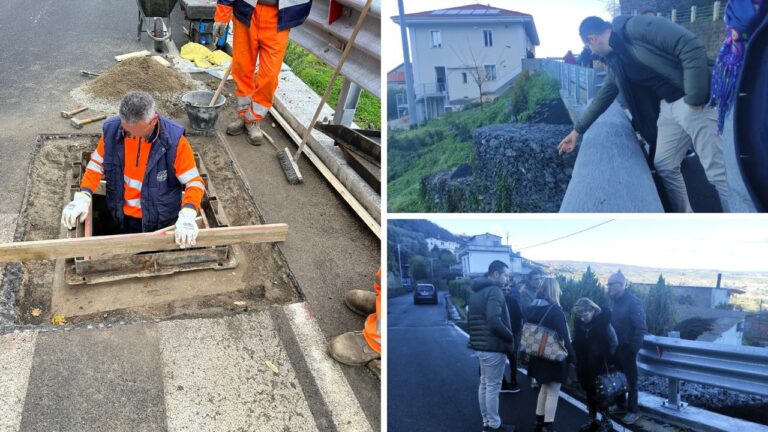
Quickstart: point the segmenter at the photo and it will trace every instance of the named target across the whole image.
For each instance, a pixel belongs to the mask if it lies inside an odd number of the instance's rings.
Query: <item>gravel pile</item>
[[[126,59],[104,72],[98,77],[71,91],[70,96],[82,106],[88,106],[91,110],[117,114],[122,97],[129,91],[144,91],[152,95],[156,102],[159,113],[168,116],[176,116],[185,112],[180,98],[189,91],[202,89],[202,84],[194,80],[187,74],[170,67],[166,67],[148,57]]]

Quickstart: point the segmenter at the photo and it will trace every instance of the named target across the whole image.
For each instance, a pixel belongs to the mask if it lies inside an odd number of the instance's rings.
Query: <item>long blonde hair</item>
[[[561,294],[561,292],[558,281],[553,277],[547,277],[542,279],[539,287],[539,291],[546,299],[555,304],[560,305],[559,301]]]

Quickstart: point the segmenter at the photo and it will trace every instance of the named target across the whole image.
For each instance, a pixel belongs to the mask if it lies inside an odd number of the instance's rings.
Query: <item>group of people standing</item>
[[[555,432],[555,417],[561,385],[568,382],[572,365],[576,366],[576,376],[586,395],[589,421],[581,427],[580,432],[602,432],[612,430],[610,416],[625,413],[621,420],[631,425],[638,419],[637,356],[647,329],[642,301],[626,290],[627,282],[623,274],[615,273],[608,278],[609,306],[600,306],[587,297],[580,298],[572,308],[574,327],[573,334],[569,331],[566,313],[560,305],[560,287],[555,277],[547,277],[538,269],[533,269],[523,284],[510,284],[509,266],[499,260],[490,264],[487,275],[474,280],[468,306],[469,348],[475,350],[480,366],[479,402],[483,423],[483,431],[515,431],[514,427],[503,424],[499,414],[499,397],[501,392],[518,393],[520,389],[517,379],[517,368],[522,330],[526,323],[542,326],[556,333],[567,351],[567,357],[561,362],[528,354],[527,376],[531,379],[531,387],[539,389],[535,415],[536,423],[534,432]],[[596,384],[598,377],[610,370],[619,370],[626,375],[628,392],[608,401],[598,398]],[[505,378],[507,360],[510,365],[510,380]]]

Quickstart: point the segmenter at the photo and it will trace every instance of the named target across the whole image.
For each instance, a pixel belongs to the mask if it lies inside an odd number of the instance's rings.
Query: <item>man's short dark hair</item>
[[[589,35],[599,35],[603,34],[607,30],[613,29],[611,23],[607,22],[600,18],[595,16],[591,16],[583,20],[579,28],[579,33],[582,41],[586,43]]]
[[[538,268],[532,268],[528,274],[528,279],[532,279],[534,276],[539,275],[537,276],[542,276],[543,274],[542,270]]]
[[[508,268],[508,265],[503,262],[499,260],[494,260],[489,266],[487,275],[489,276],[493,274],[495,272],[502,273],[504,269]]]

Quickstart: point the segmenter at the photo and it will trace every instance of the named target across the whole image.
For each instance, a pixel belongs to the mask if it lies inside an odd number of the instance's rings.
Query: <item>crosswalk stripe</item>
[[[306,303],[296,303],[285,307],[285,311],[297,339],[301,342],[300,346],[309,368],[333,417],[338,432],[364,432],[373,431],[340,367],[326,352],[326,342]]]
[[[20,333],[12,333],[0,336],[0,386],[0,414],[0,432],[19,431],[27,390],[37,334],[36,332],[22,332]]]
[[[266,431],[287,430],[299,432],[316,432],[317,428],[292,366],[267,311],[251,315],[239,315],[227,318],[168,321],[158,324],[160,339],[168,431],[205,431],[230,430]]]

